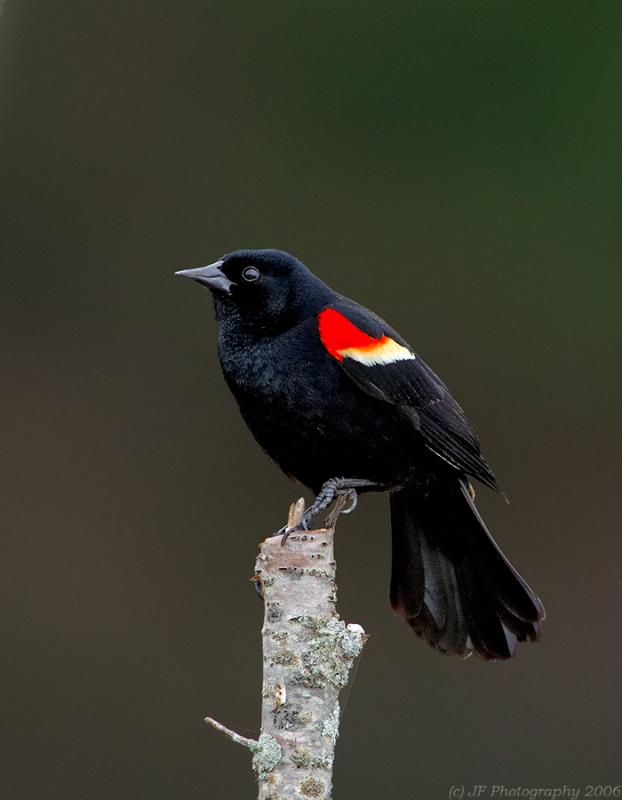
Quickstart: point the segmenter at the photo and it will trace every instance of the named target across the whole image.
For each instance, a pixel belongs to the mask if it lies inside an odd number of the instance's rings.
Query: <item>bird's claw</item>
[[[300,523],[296,525],[291,527],[285,526],[278,531],[276,535],[281,535],[281,546],[285,545],[290,535],[307,531],[309,530],[308,525],[303,516],[303,518]]]
[[[358,501],[358,496],[355,489],[349,489],[349,490],[338,492],[335,507],[327,517],[325,524],[325,528],[333,528],[337,518],[340,514],[348,514],[352,512],[356,509]],[[293,526],[285,526],[275,533],[281,536],[281,546],[285,545],[290,535],[303,532],[309,531],[314,523],[318,515],[314,510],[312,505],[304,512],[298,524]]]
[[[349,504],[348,506],[340,510],[340,514],[349,514],[353,512],[356,508],[358,504],[358,495],[355,489],[350,489],[345,495]]]

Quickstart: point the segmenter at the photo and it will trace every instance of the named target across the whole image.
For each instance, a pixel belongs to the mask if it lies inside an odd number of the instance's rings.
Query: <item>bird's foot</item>
[[[281,546],[285,545],[290,535],[308,530],[308,528],[305,528],[302,523],[302,522],[294,526],[285,526],[278,531],[276,535],[281,535]]]
[[[340,513],[351,513],[356,508],[358,500],[357,489],[369,489],[376,488],[373,482],[363,479],[332,478],[325,482],[314,501],[304,512],[298,523],[281,529],[278,533],[282,535],[281,543],[283,546],[292,533],[307,531],[311,529],[317,517],[337,499],[336,506],[326,520],[325,528],[333,528]]]
[[[325,529],[334,529],[338,518],[342,514],[349,514],[356,509],[358,502],[358,496],[355,489],[349,489],[337,494],[336,501],[332,509],[328,514],[324,522]]]

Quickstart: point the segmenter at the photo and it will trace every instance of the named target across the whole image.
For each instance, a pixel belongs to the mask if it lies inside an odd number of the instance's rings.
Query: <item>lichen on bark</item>
[[[262,733],[257,741],[252,760],[252,766],[260,780],[267,778],[270,773],[280,761],[282,756],[282,750],[280,746],[273,737],[266,733]]]
[[[258,740],[245,739],[212,720],[208,721],[235,741],[248,747],[253,753],[253,766],[257,776],[260,800],[307,798],[311,800],[328,800],[331,796],[334,752],[339,730],[339,692],[346,686],[354,659],[360,654],[367,637],[359,624],[346,625],[338,616],[336,609],[337,590],[333,543],[334,527],[291,534],[283,547],[280,535],[262,541],[257,559],[254,578],[264,597],[262,710],[261,733]],[[289,526],[295,525],[305,505],[299,501],[290,511]]]

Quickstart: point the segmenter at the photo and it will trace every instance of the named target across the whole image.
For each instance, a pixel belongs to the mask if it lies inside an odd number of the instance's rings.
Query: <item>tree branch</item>
[[[205,721],[234,741],[251,749],[259,789],[258,800],[290,800],[297,797],[318,800],[330,800],[335,743],[339,732],[339,693],[346,685],[354,659],[359,655],[367,638],[361,626],[355,624],[345,625],[336,612],[336,568],[333,545],[335,521],[347,500],[340,498],[324,529],[292,533],[282,547],[280,534],[261,543],[253,578],[264,599],[262,714],[261,734],[257,740],[242,737],[209,717]],[[288,526],[295,527],[302,517],[305,502],[302,498],[290,507]]]

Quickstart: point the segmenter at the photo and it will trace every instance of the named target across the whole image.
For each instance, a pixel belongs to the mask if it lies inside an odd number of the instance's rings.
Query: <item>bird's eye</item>
[[[242,276],[246,282],[254,282],[258,280],[260,276],[260,272],[255,266],[250,266],[245,268],[242,272]]]

